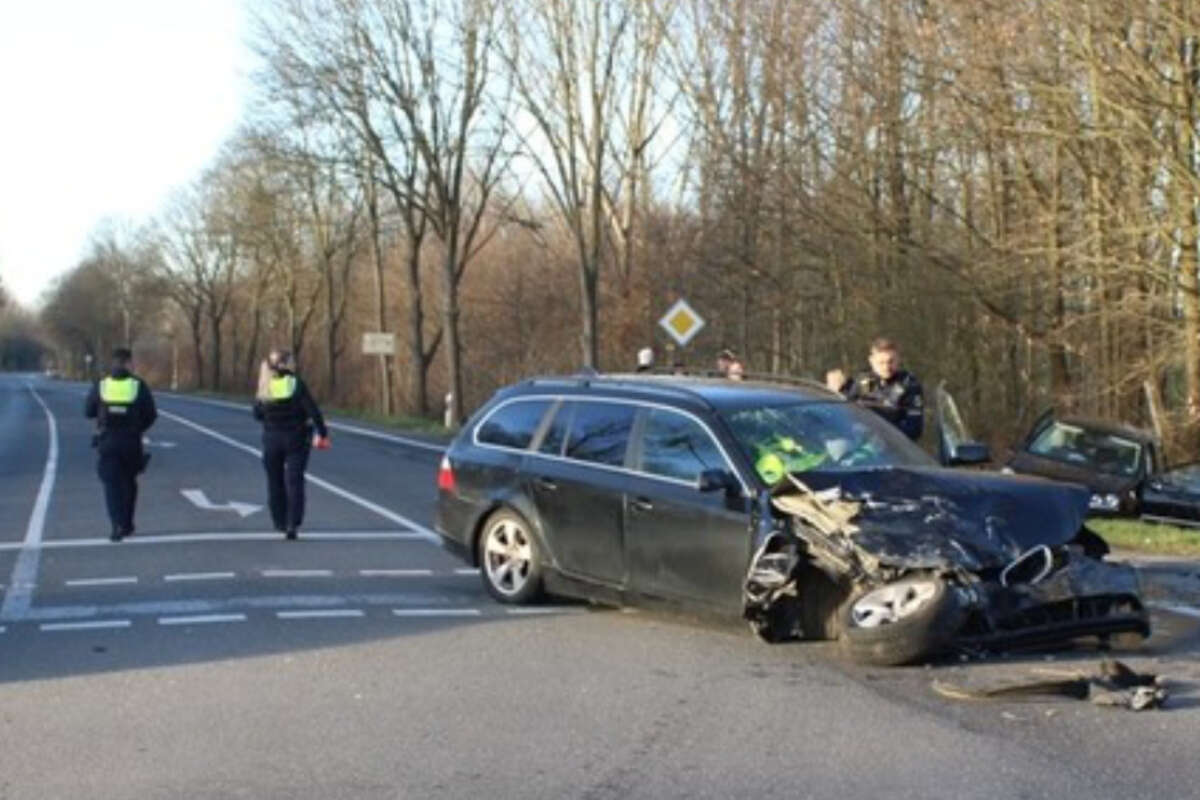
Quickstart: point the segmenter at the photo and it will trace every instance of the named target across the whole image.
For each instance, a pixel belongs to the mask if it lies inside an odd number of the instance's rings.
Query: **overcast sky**
[[[24,304],[33,305],[56,275],[74,266],[84,254],[89,236],[107,216],[141,223],[161,209],[173,189],[197,177],[238,123],[246,96],[251,58],[245,43],[249,15],[242,0],[0,0],[0,189],[0,273],[4,286]]]

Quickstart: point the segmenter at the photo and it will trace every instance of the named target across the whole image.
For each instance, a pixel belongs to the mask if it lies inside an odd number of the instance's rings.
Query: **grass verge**
[[[1100,535],[1114,548],[1152,554],[1191,556],[1200,556],[1200,530],[1184,528],[1163,524],[1145,522],[1137,520],[1103,519],[1089,519],[1087,526]]]
[[[373,411],[332,406],[322,406],[322,411],[326,417],[347,420],[355,420],[400,431],[424,434],[446,438],[452,436],[455,431],[445,427],[435,420],[410,415],[395,415],[389,416]],[[188,394],[233,402],[243,402],[249,407],[253,402],[253,398],[248,395],[239,395],[223,392],[201,391],[179,391],[178,394]]]

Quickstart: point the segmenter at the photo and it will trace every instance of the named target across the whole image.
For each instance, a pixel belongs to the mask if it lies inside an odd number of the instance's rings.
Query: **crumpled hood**
[[[851,523],[860,529],[852,536],[854,543],[887,564],[917,568],[957,566],[972,570],[1003,566],[1021,553],[1038,545],[1058,546],[1076,537],[1088,509],[1089,492],[1082,487],[1015,475],[931,467],[927,468],[892,468],[843,473],[812,471],[796,476],[814,492],[839,487],[842,498],[863,504]]]

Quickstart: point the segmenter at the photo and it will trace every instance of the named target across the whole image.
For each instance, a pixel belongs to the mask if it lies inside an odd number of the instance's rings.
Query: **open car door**
[[[1200,525],[1200,462],[1178,466],[1149,476],[1142,485],[1141,514],[1144,519],[1184,525]]]
[[[953,396],[946,390],[944,380],[937,385],[935,392],[935,417],[938,439],[938,454],[940,462],[946,466],[983,463],[990,460],[990,453],[988,447],[973,438],[965,424]]]

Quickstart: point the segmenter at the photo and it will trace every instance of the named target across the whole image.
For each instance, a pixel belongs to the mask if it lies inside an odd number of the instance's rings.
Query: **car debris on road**
[[[941,680],[933,680],[932,687],[937,694],[953,700],[1043,700],[1057,698],[1086,700],[1098,706],[1137,711],[1163,708],[1169,695],[1166,682],[1161,675],[1137,672],[1119,660],[1105,659],[1100,664],[1097,673],[1058,672],[1042,677],[1013,682],[1009,681],[986,687],[964,687]]]

